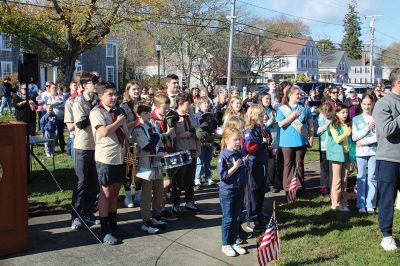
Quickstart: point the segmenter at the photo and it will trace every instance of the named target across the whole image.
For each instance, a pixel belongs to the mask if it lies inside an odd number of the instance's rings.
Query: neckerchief
[[[189,131],[190,129],[191,128],[192,128],[190,119],[189,115],[185,114],[186,115],[178,115],[184,119],[184,121],[185,131]]]
[[[116,131],[116,136],[117,134],[118,141],[120,145],[123,145],[125,140],[125,135],[123,131],[119,126]],[[115,122],[117,119],[117,109],[115,108],[111,108],[109,112],[110,113],[112,118],[112,122]],[[98,108],[104,108],[102,109],[106,110],[101,101],[98,106],[100,107]]]

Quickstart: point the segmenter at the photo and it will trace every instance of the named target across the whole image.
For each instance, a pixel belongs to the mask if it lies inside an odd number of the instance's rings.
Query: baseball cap
[[[348,92],[351,93],[351,92],[355,92],[357,91],[353,88],[350,88]]]
[[[44,84],[47,86],[50,86],[51,84],[52,83],[48,81]]]

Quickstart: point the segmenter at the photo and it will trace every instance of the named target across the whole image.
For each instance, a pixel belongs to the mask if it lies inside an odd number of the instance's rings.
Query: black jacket
[[[15,109],[16,121],[21,121],[27,123],[32,123],[36,122],[36,111],[32,111],[30,106],[29,105],[29,99],[30,101],[29,97],[24,104],[20,105],[17,104],[25,100],[23,100],[17,95],[15,95],[13,99],[13,105]]]

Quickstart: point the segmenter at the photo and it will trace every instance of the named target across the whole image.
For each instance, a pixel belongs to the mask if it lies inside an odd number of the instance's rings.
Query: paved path
[[[248,254],[232,258],[227,257],[221,253],[221,233],[220,229],[221,219],[217,187],[206,187],[197,191],[195,198],[200,207],[205,211],[197,215],[187,213],[178,221],[169,223],[168,227],[162,234],[150,235],[143,233],[140,229],[141,224],[139,208],[130,209],[126,208],[119,209],[119,225],[122,244],[115,246],[102,246],[88,230],[74,231],[69,230],[70,223],[68,214],[54,215],[31,218],[29,222],[29,239],[30,247],[27,252],[14,254],[7,257],[0,257],[0,265],[38,265],[42,266],[49,265],[178,265],[257,265],[256,246],[254,238],[248,240],[248,244],[243,246],[249,250]],[[267,209],[271,209],[272,199],[280,200],[284,199],[284,193],[272,194],[268,193],[265,204]],[[317,167],[317,164],[310,164],[306,166],[306,174],[313,174]],[[92,227],[95,234],[99,236],[100,230],[99,225]]]

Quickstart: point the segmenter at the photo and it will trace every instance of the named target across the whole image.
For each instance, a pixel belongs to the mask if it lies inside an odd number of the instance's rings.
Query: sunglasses
[[[337,90],[336,92],[331,92],[331,94],[338,94]]]

